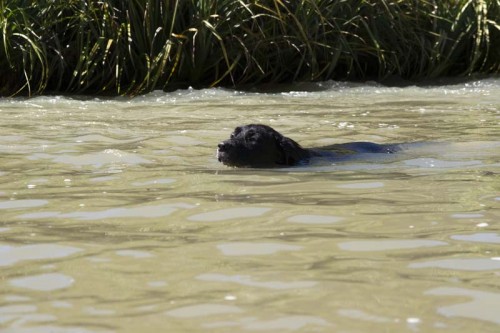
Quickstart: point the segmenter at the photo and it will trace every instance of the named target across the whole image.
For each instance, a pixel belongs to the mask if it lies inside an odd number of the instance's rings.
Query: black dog
[[[317,149],[304,149],[298,143],[291,139],[282,135],[271,127],[264,125],[251,124],[237,127],[231,135],[229,139],[222,142],[218,145],[217,156],[219,161],[226,165],[236,167],[267,168],[292,166],[307,163],[312,157],[325,157],[335,159],[356,153],[392,153],[398,150],[397,146],[393,145],[380,145],[368,142],[357,142],[334,145]]]

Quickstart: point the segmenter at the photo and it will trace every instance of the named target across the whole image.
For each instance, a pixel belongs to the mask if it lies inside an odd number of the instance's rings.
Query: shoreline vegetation
[[[37,0],[0,0],[0,96],[58,94],[138,95],[157,89],[169,91],[190,86],[200,88],[217,86],[234,87],[248,87],[267,84],[332,80],[382,80],[393,77],[414,81],[453,77],[465,77],[475,74],[496,75],[500,73],[500,0],[344,0],[125,0]]]

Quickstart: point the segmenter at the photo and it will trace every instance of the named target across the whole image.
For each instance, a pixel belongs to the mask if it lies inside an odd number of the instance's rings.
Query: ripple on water
[[[500,293],[495,293],[476,290],[453,287],[439,287],[427,291],[424,295],[445,296],[455,297],[458,296],[463,296],[473,298],[470,302],[456,304],[448,306],[444,306],[438,307],[437,312],[447,317],[464,317],[492,322],[496,324],[500,324],[500,318],[498,312],[500,301]]]
[[[154,288],[158,288],[168,286],[168,282],[163,280],[159,280],[157,281],[151,281],[147,283],[148,286]]]
[[[236,321],[223,321],[204,324],[203,327],[208,328],[231,327],[236,327],[246,331],[262,331],[271,332],[294,331],[302,329],[306,327],[310,328],[310,331],[313,332],[317,330],[317,327],[324,327],[333,326],[333,324],[319,317],[300,315],[291,315],[289,316],[284,316],[269,320],[262,320],[252,317],[243,318]]]
[[[28,323],[52,322],[58,319],[54,315],[38,313],[38,307],[34,305],[25,304],[23,305],[8,305],[0,307],[0,325],[5,324],[11,324],[11,329],[5,328],[0,332],[57,332],[51,330],[39,331],[35,329],[31,330],[33,326],[22,328],[24,325],[28,326]]]
[[[450,217],[457,219],[470,219],[483,218],[484,216],[483,214],[479,213],[454,213],[456,214],[452,214]]]
[[[89,315],[94,316],[108,316],[116,314],[116,311],[111,309],[101,309],[93,307],[87,307],[83,309],[83,312]]]
[[[343,218],[341,217],[326,215],[295,215],[288,218],[287,221],[294,223],[309,224],[331,224],[339,222],[343,220]]]
[[[302,249],[302,246],[291,245],[279,243],[267,243],[236,242],[232,243],[225,243],[217,245],[217,247],[224,255],[231,256],[263,255],[269,255],[274,254],[281,251],[297,251]]]
[[[352,183],[339,185],[335,186],[338,188],[349,189],[369,189],[380,188],[384,187],[384,183],[382,182],[370,182],[368,183]]]
[[[188,306],[178,308],[165,312],[165,314],[172,317],[183,318],[188,318],[201,317],[213,315],[228,314],[235,314],[244,312],[242,309],[236,306],[229,305],[213,304],[200,304],[196,305]]]
[[[370,322],[379,323],[387,323],[394,322],[394,320],[389,319],[391,318],[379,316],[367,313],[361,310],[355,309],[340,309],[337,313],[341,316],[357,320],[361,320]]]
[[[242,285],[270,289],[282,290],[291,289],[295,289],[310,288],[318,284],[316,281],[268,281],[264,282],[260,281],[254,281],[252,277],[248,275],[230,275],[211,273],[207,273],[205,274],[201,274],[196,277],[198,280],[215,282],[230,282]]]
[[[192,221],[203,222],[212,222],[229,220],[256,217],[260,216],[270,211],[272,208],[252,207],[237,207],[233,208],[224,209],[202,213],[191,216],[187,218]]]
[[[24,313],[34,312],[37,311],[37,307],[38,306],[25,304],[26,305],[8,305],[0,307],[0,314],[5,315],[5,314]]]
[[[137,182],[133,182],[132,185],[135,186],[143,186],[158,185],[171,184],[177,181],[174,179],[168,178],[164,178],[162,179],[156,179],[147,181]]]
[[[204,142],[193,138],[188,136],[169,136],[164,138],[164,140],[168,141],[177,145],[184,146],[191,146],[203,144]]]
[[[53,301],[50,303],[52,307],[56,308],[65,309],[69,309],[73,308],[73,304],[70,302],[65,301],[61,301],[55,300],[57,301]]]
[[[69,287],[73,284],[75,280],[71,277],[67,275],[58,273],[48,273],[37,275],[24,277],[12,279],[8,282],[13,286],[32,290],[41,291],[52,291],[60,289],[64,289]]]
[[[493,270],[500,269],[500,260],[495,260],[495,258],[466,258],[462,259],[456,258],[458,259],[446,259],[423,262],[417,263],[413,263],[408,266],[411,268],[438,268],[454,270],[476,271],[480,271]]]
[[[82,249],[74,247],[54,244],[36,244],[34,245],[27,245],[14,247],[6,245],[0,247],[0,266],[8,266],[24,260],[37,260],[54,259],[66,257],[82,251]]]
[[[63,154],[58,154],[36,153],[29,156],[28,159],[32,160],[49,159],[56,163],[67,164],[80,167],[85,166],[92,166],[96,168],[100,168],[106,165],[129,165],[150,164],[152,162],[138,155],[115,149],[107,149],[101,152],[75,155]]]
[[[25,199],[23,200],[17,200],[1,201],[0,204],[0,209],[16,209],[31,208],[43,206],[49,203],[48,202],[47,200],[31,199]]]
[[[73,218],[79,220],[96,220],[112,218],[154,218],[167,216],[178,210],[180,208],[190,209],[196,207],[193,205],[182,203],[175,204],[170,204],[148,205],[126,208],[127,207],[119,208],[115,208],[99,211],[81,211],[68,213],[50,212],[38,212],[19,215],[18,218],[27,219],[35,219],[52,217],[53,218]]]
[[[126,257],[130,257],[138,259],[150,258],[154,257],[154,255],[146,251],[134,250],[119,250],[115,252],[117,255]]]
[[[96,183],[106,182],[115,180],[119,178],[118,176],[99,176],[101,177],[90,178],[89,181]]]
[[[377,251],[398,250],[440,246],[448,245],[446,242],[430,240],[396,240],[392,239],[390,240],[371,240],[357,241],[343,242],[338,244],[339,248],[343,250],[352,251]]]
[[[468,161],[447,161],[430,158],[418,158],[404,161],[404,164],[410,166],[424,168],[434,168],[438,169],[449,168],[461,168],[469,166],[478,166],[483,164],[483,162],[478,160]]]
[[[106,136],[99,134],[86,134],[88,135],[84,135],[78,136],[73,138],[74,141],[78,143],[86,142],[102,144],[105,143],[131,143],[136,142],[142,139],[143,138],[139,138],[135,137],[132,139],[118,139]]]
[[[28,302],[32,299],[30,297],[17,295],[7,295],[3,297],[4,300],[10,302]],[[1,309],[0,312],[1,314]]]
[[[463,241],[475,242],[486,243],[491,243],[500,244],[500,235],[496,233],[474,233],[476,234],[464,235],[453,235],[452,234],[451,239]]]

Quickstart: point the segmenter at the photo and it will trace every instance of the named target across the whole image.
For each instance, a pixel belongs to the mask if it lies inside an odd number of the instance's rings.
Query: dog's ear
[[[280,156],[279,157],[276,163],[279,165],[286,165],[291,166],[297,164],[300,160],[304,158],[305,151],[298,143],[291,139],[280,135],[276,135],[275,137]]]

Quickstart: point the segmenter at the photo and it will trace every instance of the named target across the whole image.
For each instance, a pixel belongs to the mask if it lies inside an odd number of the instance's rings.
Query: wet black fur
[[[222,142],[218,145],[217,157],[220,162],[228,166],[237,167],[266,168],[293,166],[306,163],[313,157],[319,157],[338,158],[356,153],[391,153],[398,149],[393,145],[380,145],[368,142],[356,142],[329,146],[316,149],[304,149],[298,143],[291,139],[284,136],[269,126],[257,124],[250,124],[248,125],[236,127],[229,139]]]

